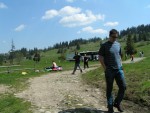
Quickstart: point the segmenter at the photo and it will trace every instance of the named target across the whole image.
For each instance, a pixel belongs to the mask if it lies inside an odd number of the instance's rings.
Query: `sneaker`
[[[116,103],[114,103],[114,107],[116,107],[117,108],[119,112],[124,112],[120,105],[119,105]]]
[[[113,106],[108,106],[108,113],[114,113]]]
[[[108,113],[114,113],[114,110],[112,110],[108,109]]]

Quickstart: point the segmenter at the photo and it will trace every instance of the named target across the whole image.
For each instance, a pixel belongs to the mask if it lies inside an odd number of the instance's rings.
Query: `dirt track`
[[[17,97],[23,98],[29,101],[34,105],[38,107],[35,109],[34,110],[35,113],[58,113],[59,111],[68,109],[76,107],[89,107],[103,109],[105,110],[105,102],[102,95],[100,90],[98,89],[94,89],[84,84],[82,84],[81,80],[81,76],[82,76],[78,70],[77,70],[75,75],[72,75],[71,72],[73,71],[66,71],[62,72],[52,73],[35,78],[29,80],[30,86],[28,89],[20,93],[16,94]],[[84,73],[95,68],[90,68],[92,69],[84,70],[83,74]]]
[[[140,61],[146,58],[144,57],[140,57],[142,58],[135,57],[133,61],[131,61],[131,59],[124,61],[122,62],[125,63],[135,63]]]

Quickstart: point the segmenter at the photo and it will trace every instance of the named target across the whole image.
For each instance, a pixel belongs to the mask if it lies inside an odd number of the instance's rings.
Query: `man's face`
[[[118,33],[115,33],[111,34],[111,37],[115,39],[118,38]]]

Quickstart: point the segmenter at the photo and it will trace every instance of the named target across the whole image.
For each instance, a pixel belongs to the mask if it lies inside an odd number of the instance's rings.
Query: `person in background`
[[[113,107],[115,107],[119,110],[117,111],[123,112],[123,111],[121,107],[121,103],[123,99],[126,88],[126,84],[124,76],[124,74],[122,66],[121,58],[122,56],[120,43],[119,43],[116,41],[118,37],[118,31],[114,29],[112,29],[109,33],[109,40],[103,44],[101,46],[99,50],[99,60],[101,64],[104,69],[106,82],[106,93],[107,101],[108,113],[112,113],[114,112]],[[113,87],[113,84],[114,80],[115,80],[119,88],[117,96],[115,99],[114,101],[113,99],[112,91]]]
[[[86,67],[89,68],[88,62],[88,58],[86,54],[84,56],[83,62],[84,60],[84,70]]]
[[[57,62],[52,61],[52,69],[55,68],[57,68],[58,67],[56,63]]]
[[[142,52],[140,50],[139,55],[141,58],[142,56]]]
[[[131,61],[134,61],[134,55],[132,53],[131,57]]]
[[[75,71],[77,70],[77,66],[79,68],[81,73],[82,73],[82,70],[80,66],[80,60],[81,56],[77,53],[79,52],[75,52],[75,56],[73,58],[75,61],[74,69],[72,73],[73,74],[75,74]]]
[[[142,50],[141,54],[142,52],[142,57],[144,57],[144,52]]]

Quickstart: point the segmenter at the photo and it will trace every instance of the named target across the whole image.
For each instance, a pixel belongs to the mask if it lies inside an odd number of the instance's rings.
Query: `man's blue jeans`
[[[116,102],[119,106],[121,102],[124,96],[124,95],[126,88],[126,84],[124,76],[124,72],[123,72],[122,68],[120,69],[106,69],[105,73],[106,83],[106,92],[107,102],[108,106],[113,106],[113,98],[112,93],[114,78],[119,88],[117,96],[115,99],[115,104]]]

